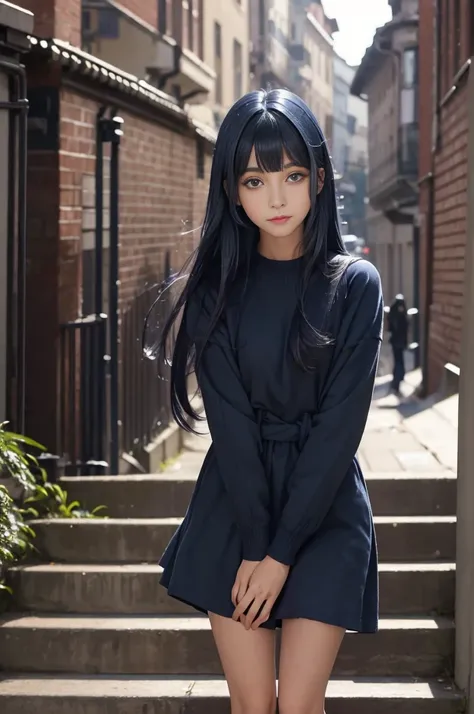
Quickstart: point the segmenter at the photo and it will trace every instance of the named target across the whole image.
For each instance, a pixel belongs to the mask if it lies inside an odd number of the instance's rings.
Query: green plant
[[[47,481],[46,475],[42,472],[40,477],[41,483],[37,482],[33,494],[25,499],[24,503],[29,506],[28,512],[35,518],[42,517],[75,518],[92,518],[97,517],[98,513],[107,507],[99,506],[90,511],[83,508],[78,500],[68,502],[68,493],[58,484],[54,484]]]
[[[41,467],[37,456],[33,452],[45,452],[45,447],[28,437],[6,430],[7,421],[0,425],[0,478],[6,479],[20,495],[12,495],[6,485],[0,485],[0,591],[12,592],[5,582],[6,569],[22,559],[35,548],[33,542],[35,533],[27,521],[32,518],[95,518],[106,506],[99,506],[91,511],[84,509],[78,501],[69,502],[67,492],[58,484],[49,482],[45,469]]]
[[[24,557],[33,548],[31,540],[34,536],[34,532],[30,526],[25,522],[25,511],[17,506],[4,485],[0,485],[0,590],[11,592],[5,584],[4,577],[7,566],[10,565]]]
[[[26,451],[25,447],[30,447],[40,452],[46,450],[43,446],[32,439],[6,430],[7,421],[0,424],[0,475],[11,478],[15,481],[26,491],[33,491],[36,485],[36,481],[34,473],[32,469],[40,469],[36,456]]]

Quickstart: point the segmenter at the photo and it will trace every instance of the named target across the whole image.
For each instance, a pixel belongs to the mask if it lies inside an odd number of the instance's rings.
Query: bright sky
[[[359,64],[366,48],[371,44],[375,29],[391,19],[391,8],[386,0],[322,0],[327,16],[336,18],[339,24],[340,32],[335,35],[335,49],[349,64],[354,65]]]

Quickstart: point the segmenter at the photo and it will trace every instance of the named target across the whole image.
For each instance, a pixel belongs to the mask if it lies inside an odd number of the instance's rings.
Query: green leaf
[[[31,446],[40,450],[41,451],[46,451],[46,447],[29,437],[12,432],[5,432],[4,433],[8,440],[16,441]]]
[[[105,505],[100,505],[96,507],[91,511],[91,514],[95,516],[98,513],[103,510],[107,510],[107,506]]]

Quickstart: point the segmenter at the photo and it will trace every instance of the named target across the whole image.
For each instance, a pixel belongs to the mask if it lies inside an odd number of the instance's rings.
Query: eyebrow
[[[265,171],[256,166],[250,166],[252,167],[247,167],[247,168],[244,172],[244,174],[249,172],[256,173],[265,173]],[[283,165],[283,170],[286,170],[290,168],[299,167],[300,165],[295,162],[290,162]]]

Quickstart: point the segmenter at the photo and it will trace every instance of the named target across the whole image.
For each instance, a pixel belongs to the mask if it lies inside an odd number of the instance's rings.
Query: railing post
[[[120,437],[119,428],[119,331],[119,154],[122,132],[123,118],[116,116],[101,120],[103,129],[103,140],[111,143],[110,182],[110,237],[109,260],[109,337],[110,417],[110,458],[109,465],[111,474],[117,474],[119,470]]]

